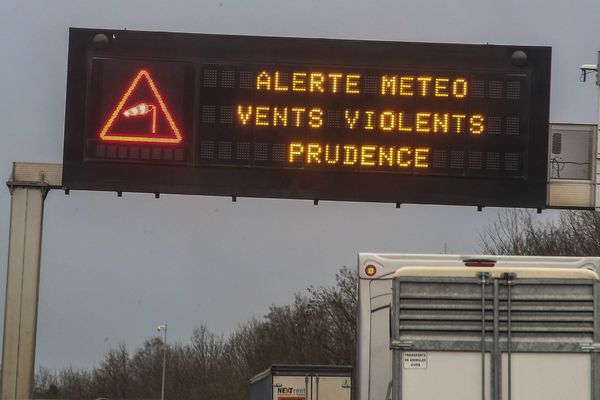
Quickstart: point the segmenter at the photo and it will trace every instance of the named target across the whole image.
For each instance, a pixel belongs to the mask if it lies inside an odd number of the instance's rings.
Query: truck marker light
[[[373,265],[369,265],[365,267],[365,274],[370,277],[374,276],[377,272],[377,268]]]
[[[482,260],[474,259],[472,260],[465,260],[464,262],[465,266],[470,267],[494,267],[496,262],[495,260],[481,259]]]

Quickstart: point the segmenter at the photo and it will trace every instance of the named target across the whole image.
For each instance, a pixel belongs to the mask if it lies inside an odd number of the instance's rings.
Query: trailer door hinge
[[[396,341],[392,341],[390,347],[392,349],[408,349],[413,347],[413,342],[411,341],[402,341],[398,340]]]
[[[580,349],[584,351],[596,352],[600,352],[600,343],[585,343],[587,344],[582,344],[580,345]]]

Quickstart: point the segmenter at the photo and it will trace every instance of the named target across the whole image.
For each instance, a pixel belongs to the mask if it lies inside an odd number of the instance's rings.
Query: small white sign
[[[403,352],[403,363],[404,369],[427,369],[427,352]]]

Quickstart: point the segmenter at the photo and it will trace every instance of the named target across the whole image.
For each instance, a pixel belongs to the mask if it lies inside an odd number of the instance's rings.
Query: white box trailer
[[[378,254],[359,254],[359,286],[357,388],[357,400],[474,400],[600,400],[600,306],[598,280],[600,258]]]
[[[250,400],[351,400],[352,366],[324,365],[272,365],[270,368],[252,377],[250,381]]]

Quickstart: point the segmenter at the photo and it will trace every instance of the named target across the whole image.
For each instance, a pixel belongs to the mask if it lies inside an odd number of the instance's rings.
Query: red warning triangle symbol
[[[110,142],[177,144],[182,142],[182,135],[170,113],[156,85],[147,70],[141,69],[126,90],[100,132],[100,140]]]

